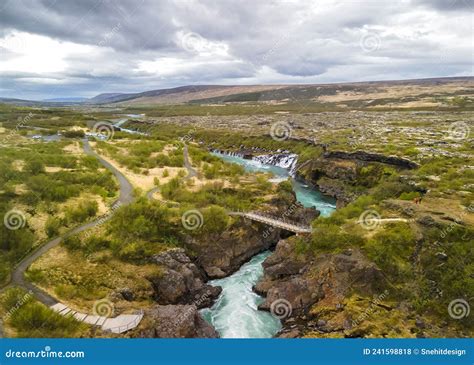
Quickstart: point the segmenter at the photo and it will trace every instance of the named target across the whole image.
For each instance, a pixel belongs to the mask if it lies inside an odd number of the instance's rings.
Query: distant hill
[[[80,97],[67,97],[63,98],[57,98],[45,99],[41,101],[48,102],[83,102],[88,100],[88,98]]]
[[[135,94],[115,93],[104,93],[96,96],[87,100],[87,102],[101,104],[99,103],[109,102],[107,103],[115,102],[115,100],[123,100],[123,98],[127,95],[135,95]]]
[[[88,100],[88,103],[97,103],[101,104],[106,103],[146,104],[169,104],[184,103],[200,99],[219,97],[224,98],[228,96],[253,91],[273,90],[285,86],[267,85],[233,86],[211,85],[190,85],[167,89],[160,89],[136,93],[122,94],[118,93],[102,94]]]
[[[12,98],[8,98],[0,97],[0,103],[7,104],[11,104],[23,106],[37,106],[41,105],[41,102],[35,101],[27,100]]]
[[[79,98],[63,98],[49,99],[41,102],[7,98],[0,98],[0,103],[8,103],[20,105],[32,105],[61,106],[82,104],[87,105],[94,105],[113,104],[119,106],[132,106],[193,103],[200,104],[251,103],[283,104],[288,103],[297,103],[301,101],[346,108],[397,107],[417,108],[443,106],[449,106],[452,101],[466,103],[472,106],[474,102],[474,77],[453,77],[410,80],[378,81],[346,83],[317,84],[273,85],[191,85],[172,88],[152,90],[138,93],[103,93],[89,99]]]
[[[474,77],[456,77],[454,78],[441,78],[410,80],[380,81],[349,83],[319,84],[281,85],[242,85],[236,86],[204,85],[188,86],[166,89],[153,90],[139,93],[116,94],[101,94],[87,101],[88,103],[130,105],[178,104],[187,103],[210,104],[259,102],[266,103],[282,103],[304,101],[311,101],[323,104],[335,104],[347,107],[371,107],[393,105],[411,107],[435,106],[442,101],[446,102],[446,97],[474,97]]]

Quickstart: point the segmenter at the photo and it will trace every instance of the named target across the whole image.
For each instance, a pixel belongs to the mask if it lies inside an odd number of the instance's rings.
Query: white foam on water
[[[205,319],[212,324],[222,338],[269,338],[276,334],[281,328],[280,320],[268,312],[258,310],[258,305],[264,300],[260,296],[253,292],[252,288],[263,274],[263,268],[261,264],[271,252],[268,251],[255,256],[247,263],[242,266],[238,271],[226,278],[210,281],[210,285],[218,285],[222,287],[223,291],[213,307],[201,311]]]

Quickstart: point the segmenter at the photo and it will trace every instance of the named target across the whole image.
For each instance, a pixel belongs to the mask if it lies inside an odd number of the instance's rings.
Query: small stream
[[[209,284],[222,287],[223,291],[214,305],[210,308],[202,309],[201,313],[207,322],[213,325],[222,338],[269,338],[274,336],[281,328],[280,320],[268,312],[258,310],[258,305],[263,302],[263,298],[252,291],[253,287],[263,275],[262,263],[272,252],[266,251],[255,256],[235,273],[225,278],[210,281]],[[262,164],[256,161],[244,159],[240,157],[212,153],[228,162],[241,164],[249,172],[268,172],[274,175],[272,181],[278,182],[290,178],[298,201],[305,207],[314,207],[321,211],[321,216],[328,216],[336,209],[335,200],[322,194],[304,183],[291,177],[287,169],[276,166]]]

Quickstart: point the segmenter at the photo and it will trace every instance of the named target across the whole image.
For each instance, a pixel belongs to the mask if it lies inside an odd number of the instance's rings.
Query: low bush
[[[89,218],[93,217],[97,214],[98,208],[98,203],[95,201],[86,201],[84,202],[80,202],[78,206],[69,208],[66,211],[66,220],[70,223],[81,223],[85,221]]]
[[[45,231],[48,237],[50,238],[58,235],[59,231],[62,225],[61,219],[57,218],[58,217],[49,216],[46,221],[45,226]]]

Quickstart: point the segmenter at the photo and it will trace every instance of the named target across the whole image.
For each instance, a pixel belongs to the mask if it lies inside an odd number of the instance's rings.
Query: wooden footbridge
[[[280,219],[266,214],[261,212],[230,212],[227,214],[234,216],[239,216],[268,225],[286,230],[298,234],[304,234],[311,233],[312,229],[310,226],[298,225],[285,219]]]

